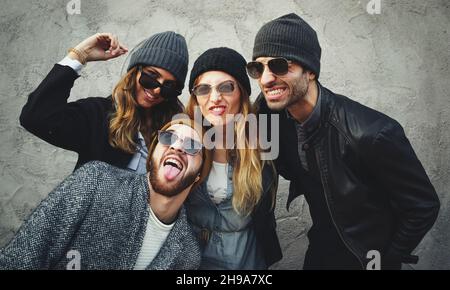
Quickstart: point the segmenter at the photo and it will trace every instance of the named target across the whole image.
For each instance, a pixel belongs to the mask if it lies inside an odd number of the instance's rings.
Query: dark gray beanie
[[[254,60],[259,57],[284,57],[289,60],[296,61],[305,68],[310,70],[315,73],[317,79],[319,78],[320,70],[320,66],[321,50],[315,30],[307,23],[295,13],[291,13],[272,20],[261,27],[255,38],[252,60]]]
[[[182,89],[184,86],[188,68],[188,51],[186,42],[184,37],[181,35],[171,31],[165,31],[167,32],[158,33],[150,37],[142,43],[137,50],[132,53],[127,71],[137,65],[152,66],[158,67],[166,70],[173,74],[173,75],[179,83]]]

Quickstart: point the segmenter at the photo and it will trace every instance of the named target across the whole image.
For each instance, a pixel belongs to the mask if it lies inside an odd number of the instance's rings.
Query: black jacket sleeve
[[[74,70],[69,67],[56,64],[36,90],[30,94],[27,102],[23,108],[20,117],[20,122],[23,127],[38,137],[58,147],[74,151],[79,153],[86,150],[98,123],[94,118],[104,118],[98,111],[96,107],[96,102],[92,102],[92,98],[84,99],[74,102],[67,102],[72,87],[78,76]]]
[[[398,223],[389,247],[386,251],[387,255],[397,255],[400,261],[406,263],[413,263],[417,262],[417,257],[410,255],[433,225],[437,217],[440,205],[438,197],[422,165],[418,159],[410,143],[405,135],[403,128],[396,122],[390,122],[378,133],[373,141],[370,155],[372,156],[373,172],[377,181],[383,188],[387,192],[390,203],[397,215],[398,219]]]

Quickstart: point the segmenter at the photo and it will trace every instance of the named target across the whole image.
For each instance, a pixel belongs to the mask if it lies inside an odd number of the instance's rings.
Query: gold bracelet
[[[88,55],[83,51],[79,50],[75,48],[70,48],[68,51],[69,53],[72,52],[77,55],[80,60],[80,62],[84,65],[86,64]]]

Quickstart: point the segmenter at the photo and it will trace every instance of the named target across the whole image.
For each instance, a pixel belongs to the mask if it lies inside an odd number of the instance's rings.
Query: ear
[[[311,71],[307,71],[308,79],[310,81],[312,81],[316,79],[316,75],[312,72]]]

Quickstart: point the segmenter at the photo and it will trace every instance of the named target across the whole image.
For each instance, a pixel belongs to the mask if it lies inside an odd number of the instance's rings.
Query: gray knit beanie
[[[284,57],[289,60],[296,61],[305,68],[310,70],[315,73],[317,79],[319,78],[320,68],[321,48],[319,44],[316,32],[312,27],[296,14],[292,13],[280,17],[269,22],[262,26],[255,38],[252,60],[254,60],[259,57]]]
[[[137,65],[152,66],[158,67],[166,70],[173,74],[179,84],[183,89],[188,69],[188,51],[186,42],[184,37],[181,35],[171,31],[165,31],[167,32],[158,33],[150,37],[142,43],[137,50],[132,53],[127,70],[128,71]]]

